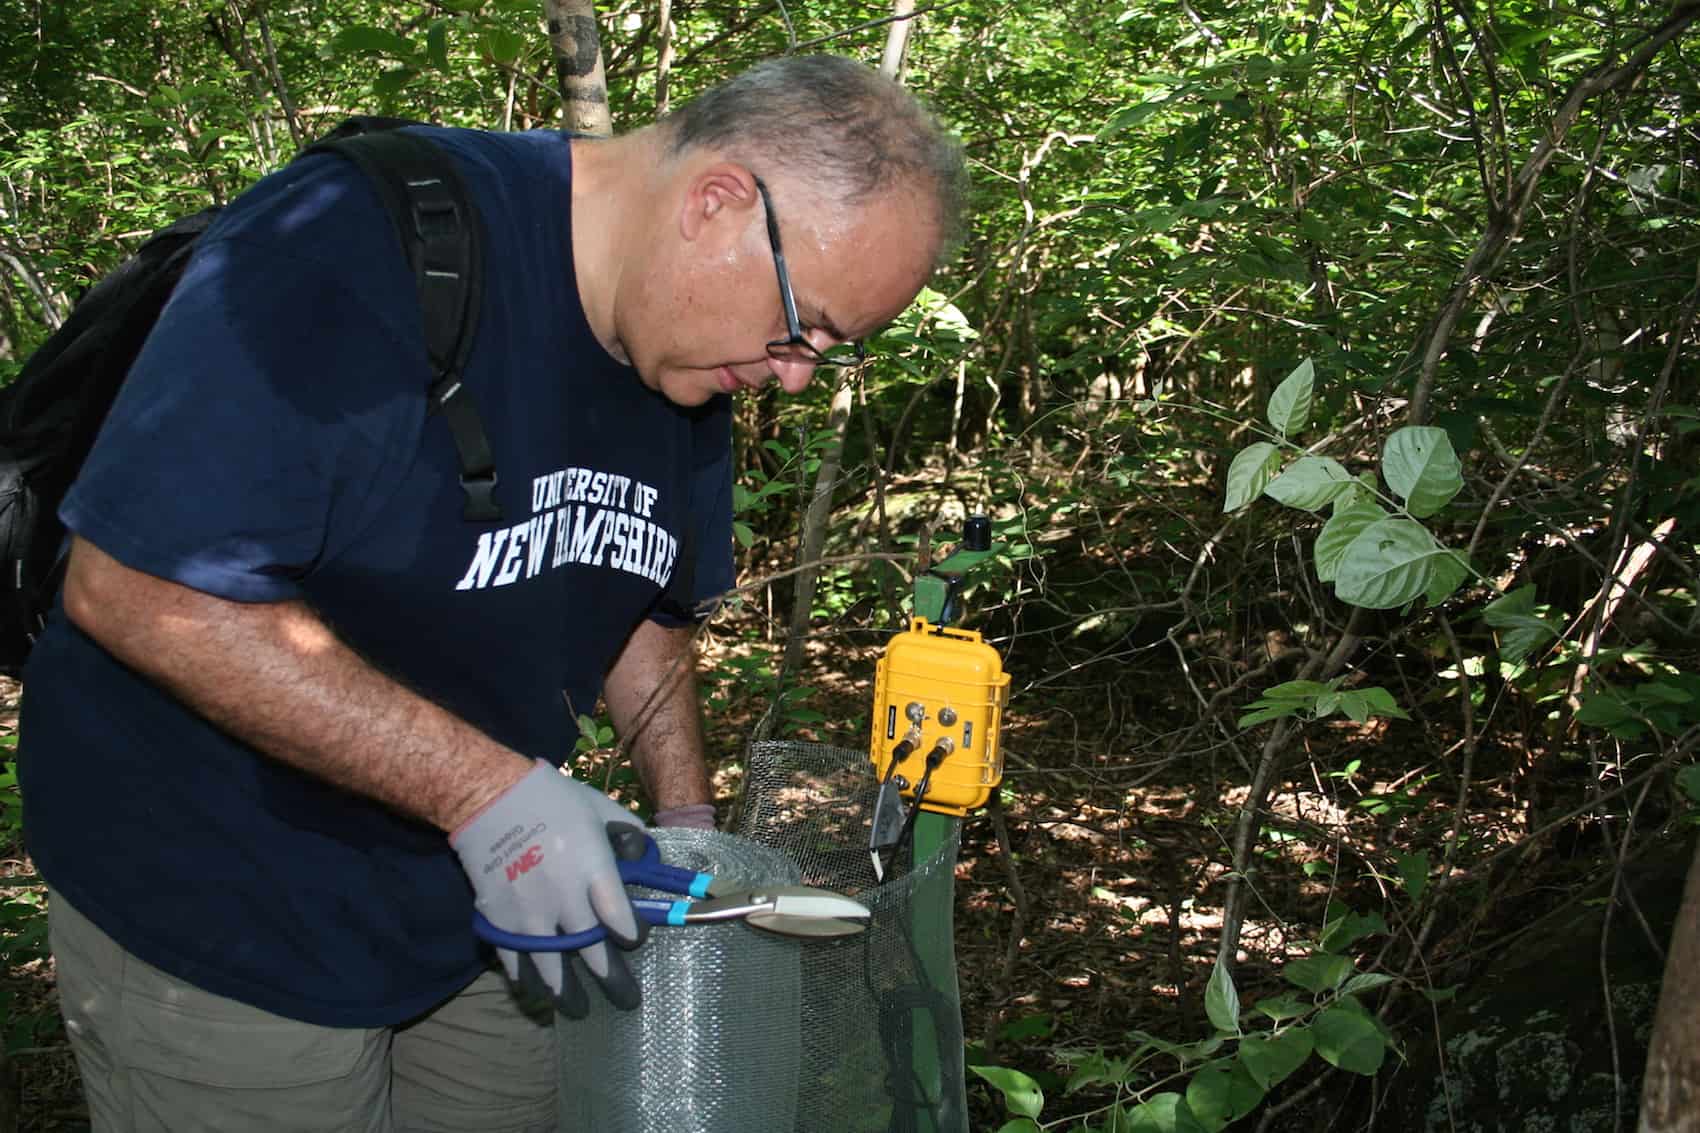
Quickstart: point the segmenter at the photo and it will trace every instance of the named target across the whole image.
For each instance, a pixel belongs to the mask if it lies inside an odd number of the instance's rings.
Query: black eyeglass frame
[[[852,353],[849,357],[824,354],[809,341],[804,334],[789,276],[770,193],[760,176],[753,179],[763,202],[766,226],[788,333],[788,338],[766,342],[766,350],[769,356],[780,362],[806,362],[812,365],[848,368],[862,364],[866,359],[865,345],[860,339],[848,343]]]

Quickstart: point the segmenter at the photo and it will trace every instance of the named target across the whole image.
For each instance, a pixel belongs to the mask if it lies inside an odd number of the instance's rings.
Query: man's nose
[[[810,381],[816,368],[814,363],[801,360],[780,360],[769,357],[769,367],[784,392],[788,394],[799,394]]]

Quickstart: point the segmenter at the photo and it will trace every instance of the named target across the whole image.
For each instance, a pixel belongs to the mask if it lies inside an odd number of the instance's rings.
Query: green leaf
[[[1286,437],[1304,428],[1309,422],[1314,390],[1314,367],[1311,359],[1306,358],[1280,384],[1271,396],[1267,409],[1267,418],[1279,435]]]
[[[1248,711],[1239,718],[1238,727],[1245,728],[1272,719],[1293,715],[1303,712],[1315,712],[1319,699],[1333,692],[1333,685],[1312,681],[1289,681],[1270,688],[1257,700],[1247,706]]]
[[[1279,467],[1280,457],[1278,447],[1268,442],[1254,442],[1237,454],[1229,467],[1224,512],[1233,512],[1247,505],[1262,493]]]
[[[1122,1117],[1116,1127],[1124,1133],[1211,1133],[1197,1119],[1184,1097],[1180,1093],[1164,1092],[1153,1096]]]
[[[1282,974],[1287,981],[1313,993],[1321,993],[1338,989],[1354,971],[1353,961],[1347,957],[1322,952],[1290,961],[1283,969]]]
[[[1308,1027],[1294,1026],[1268,1037],[1248,1036],[1240,1041],[1238,1057],[1257,1084],[1266,1090],[1271,1089],[1298,1069],[1313,1051],[1313,1040]]]
[[[1601,728],[1619,739],[1638,739],[1646,734],[1647,728],[1639,713],[1615,693],[1610,691],[1603,691],[1598,693],[1584,694],[1573,717],[1578,723]]]
[[[1256,1010],[1278,1022],[1302,1016],[1311,1011],[1311,1006],[1301,1002],[1289,992],[1261,1000],[1254,1005]]]
[[[449,61],[447,51],[447,28],[452,21],[445,19],[439,19],[432,22],[427,31],[427,45],[426,54],[434,67],[443,72],[449,71]]]
[[[1187,1105],[1197,1121],[1210,1133],[1216,1133],[1230,1120],[1231,1106],[1230,1094],[1232,1079],[1226,1071],[1210,1066],[1200,1070],[1188,1084],[1185,1095]]]
[[[499,64],[512,64],[523,54],[527,45],[526,37],[510,29],[498,27],[487,27],[480,37],[480,49]]]
[[[373,92],[380,96],[387,96],[399,93],[415,77],[416,71],[409,65],[382,70],[373,80],[372,85]]]
[[[1326,506],[1343,492],[1351,489],[1356,482],[1348,470],[1330,457],[1303,456],[1287,467],[1266,486],[1263,492],[1279,503],[1306,511],[1315,512]]]
[[[1678,788],[1691,803],[1700,803],[1700,765],[1691,764],[1680,769],[1675,776],[1675,781]]]
[[[1054,1024],[1054,1017],[1046,1012],[1022,1017],[1004,1024],[998,1030],[998,1037],[1003,1040],[1015,1041],[1048,1036],[1052,1031]]]
[[[1397,981],[1395,977],[1385,973],[1360,973],[1350,978],[1341,988],[1341,995],[1353,996],[1369,992]]]
[[[1562,629],[1562,621],[1548,613],[1548,607],[1536,607],[1536,589],[1532,583],[1508,592],[1483,607],[1482,618],[1492,628],[1504,631],[1499,636],[1498,643],[1501,659],[1514,664],[1521,663],[1537,650],[1558,637]]]
[[[1231,974],[1218,959],[1209,980],[1205,995],[1206,1012],[1213,1026],[1220,1032],[1231,1034],[1239,1034],[1239,998]]]
[[[1163,108],[1166,98],[1160,98],[1146,101],[1117,111],[1096,134],[1097,140],[1104,141],[1125,130],[1140,124]]]
[[[1249,710],[1237,719],[1237,728],[1246,729],[1267,721],[1296,715],[1305,710],[1305,705],[1298,702],[1272,702],[1260,699],[1247,706]]]
[[[1019,1071],[1002,1067],[970,1066],[968,1069],[1000,1091],[1010,1112],[1030,1118],[1037,1118],[1041,1111],[1044,1099],[1042,1090],[1031,1077]]]
[[[1374,1075],[1384,1062],[1387,1045],[1385,1037],[1370,1017],[1358,1010],[1335,1005],[1322,1011],[1311,1024],[1315,1036],[1316,1052],[1325,1060],[1337,1068],[1364,1075]]]
[[[1349,604],[1371,609],[1392,609],[1406,604],[1425,592],[1432,584],[1439,559],[1456,559],[1454,554],[1439,545],[1425,527],[1409,519],[1395,517],[1376,522],[1363,530],[1347,548],[1341,560],[1335,581],[1337,597]]]
[[[370,26],[352,26],[341,29],[330,41],[331,50],[338,55],[356,55],[377,54],[402,59],[410,59],[413,55],[412,46],[406,38],[394,32]]]
[[[1407,426],[1395,431],[1388,439],[1383,451],[1382,470],[1385,478],[1396,494],[1406,501],[1406,508],[1415,517],[1422,518],[1435,514],[1449,502],[1462,487],[1461,465],[1446,430],[1430,426]]]
[[[1368,527],[1388,517],[1388,513],[1371,498],[1363,497],[1342,507],[1337,504],[1333,513],[1317,537],[1313,553],[1319,580],[1326,582],[1336,581],[1339,566],[1352,542]]]
[[[1418,851],[1410,854],[1396,853],[1393,856],[1396,869],[1413,904],[1419,902],[1426,885],[1430,869],[1430,862],[1426,852]]]
[[[1448,550],[1433,561],[1429,583],[1424,592],[1424,601],[1429,608],[1437,607],[1454,593],[1470,574],[1469,567],[1463,557],[1452,551]]]
[[[1384,918],[1377,911],[1361,914],[1353,911],[1339,902],[1331,902],[1325,915],[1325,923],[1320,942],[1322,951],[1338,955],[1357,941],[1371,935],[1386,934],[1389,930]]]
[[[1100,1085],[1121,1086],[1127,1082],[1131,1069],[1130,1059],[1108,1058],[1099,1050],[1076,1055],[1077,1064],[1067,1083],[1064,1091],[1066,1095],[1091,1086]]]

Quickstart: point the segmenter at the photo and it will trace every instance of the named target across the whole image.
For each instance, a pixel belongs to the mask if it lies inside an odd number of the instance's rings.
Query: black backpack
[[[214,205],[152,234],[139,250],[81,298],[63,325],[29,357],[15,380],[0,391],[0,673],[17,677],[54,601],[64,571],[65,531],[57,516],[58,505],[79,472],[119,388],[182,273],[196,241],[220,211]],[[466,496],[462,516],[472,523],[496,522],[502,517],[493,495],[497,479],[487,438],[469,394],[459,380],[474,337],[481,296],[482,262],[481,233],[477,215],[454,165],[436,145],[397,128],[414,123],[402,119],[353,117],[301,153],[333,152],[353,162],[369,178],[384,202],[417,280],[432,375],[422,386],[432,413],[442,413],[453,435]]]

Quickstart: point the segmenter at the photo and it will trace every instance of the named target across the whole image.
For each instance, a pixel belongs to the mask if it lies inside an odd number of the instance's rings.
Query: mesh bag
[[[803,743],[775,742],[751,746],[744,803],[734,834],[663,829],[652,831],[666,860],[751,885],[803,883],[851,894],[872,911],[868,931],[839,939],[795,940],[736,925],[657,929],[631,958],[644,1002],[635,1012],[616,1012],[594,995],[591,1018],[560,1026],[562,1130],[579,1133],[903,1133],[911,1130],[966,1131],[962,1030],[951,933],[957,826],[928,859],[876,885],[866,848],[875,794],[870,765],[862,752]]]

